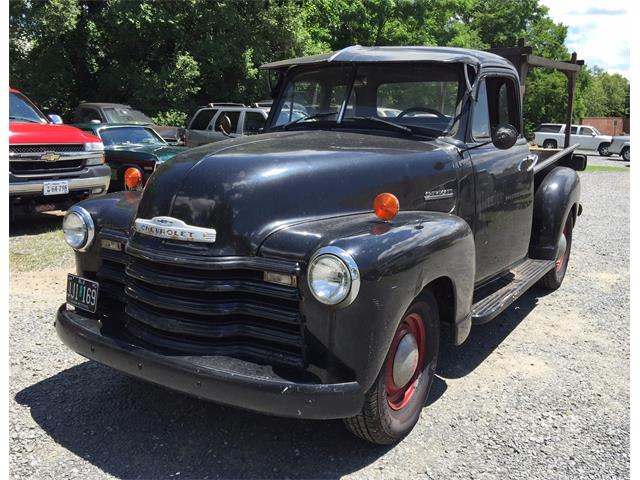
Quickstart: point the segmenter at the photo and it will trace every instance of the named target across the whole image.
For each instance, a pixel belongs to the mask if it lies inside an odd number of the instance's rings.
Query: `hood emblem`
[[[439,189],[425,192],[424,196],[424,200],[427,201],[432,200],[436,200],[454,197],[455,193],[453,189]]]
[[[170,217],[162,216],[149,219],[136,219],[134,225],[134,230],[138,233],[145,235],[166,239],[191,242],[212,243],[216,242],[216,230],[212,229],[187,225],[184,221]]]
[[[43,161],[48,162],[52,162],[56,161],[60,159],[61,155],[58,154],[54,152],[47,152],[43,154],[42,154],[40,158]]]

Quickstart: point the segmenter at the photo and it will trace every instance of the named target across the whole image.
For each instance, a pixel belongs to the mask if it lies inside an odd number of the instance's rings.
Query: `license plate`
[[[69,190],[68,181],[53,181],[49,182],[44,182],[43,195],[53,195],[68,194]]]
[[[78,308],[94,313],[96,312],[99,289],[99,283],[71,274],[68,274],[67,287],[67,303],[68,303]]]

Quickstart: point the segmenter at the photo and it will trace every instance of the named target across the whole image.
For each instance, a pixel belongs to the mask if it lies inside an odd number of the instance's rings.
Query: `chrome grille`
[[[84,151],[84,143],[79,144],[14,144],[9,146],[9,153],[34,153],[57,152],[77,152]]]
[[[303,338],[303,319],[299,311],[299,295],[296,288],[267,283],[262,280],[263,271],[245,268],[201,269],[176,265],[160,264],[125,253],[101,249],[102,263],[98,273],[101,291],[100,312],[109,315],[110,311],[125,317],[124,329],[136,342],[166,351],[189,355],[225,355],[277,365],[300,367],[305,366],[305,352]]]

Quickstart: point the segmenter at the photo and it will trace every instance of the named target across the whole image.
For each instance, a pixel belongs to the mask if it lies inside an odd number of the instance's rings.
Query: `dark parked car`
[[[99,137],[103,141],[106,161],[111,168],[111,178],[110,191],[129,190],[137,190],[142,188],[151,174],[155,171],[158,165],[170,159],[177,154],[186,151],[186,147],[171,146],[166,143],[153,128],[146,126],[90,123],[91,124],[77,124],[76,127]]]
[[[72,124],[89,123],[129,124],[150,126],[154,128],[167,143],[171,145],[184,145],[185,141],[185,132],[184,128],[179,127],[155,125],[152,119],[142,112],[124,104],[96,102],[92,103],[86,102],[80,104],[75,110],[73,115]]]
[[[561,287],[572,248],[572,231],[581,212],[578,170],[585,167],[586,157],[572,155],[573,149],[532,153],[524,136],[518,70],[504,58],[487,52],[448,48],[355,46],[333,53],[266,64],[280,76],[264,134],[231,139],[190,150],[159,167],[137,199],[123,193],[81,202],[65,217],[64,235],[76,252],[77,274],[68,278],[67,301],[57,312],[56,328],[63,342],[82,355],[140,378],[203,398],[256,411],[295,418],[342,419],[353,433],[374,443],[390,444],[404,437],[418,421],[435,374],[441,330],[457,346],[466,340],[473,324],[488,323],[533,285],[552,290]],[[303,106],[306,116],[293,120],[294,102]],[[399,113],[380,118],[378,107]]]

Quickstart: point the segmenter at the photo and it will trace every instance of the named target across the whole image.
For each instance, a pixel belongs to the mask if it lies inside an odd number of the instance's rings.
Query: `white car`
[[[609,154],[617,154],[621,156],[625,161],[630,161],[630,136],[614,136],[611,144],[609,148]]]
[[[248,107],[236,104],[210,104],[205,107],[201,107],[194,115],[190,122],[186,132],[186,146],[190,148],[219,141],[229,138],[220,131],[220,125],[224,116],[230,120],[231,128],[230,135],[234,137],[260,133],[263,127],[268,114],[263,109]]]
[[[587,150],[596,151],[602,156],[610,156],[609,147],[612,141],[611,136],[601,134],[595,127],[580,125],[572,125],[571,129],[570,146],[578,144],[581,150]],[[534,133],[534,143],[545,148],[555,148],[564,147],[565,129],[565,124],[557,124],[545,123],[537,127]]]

